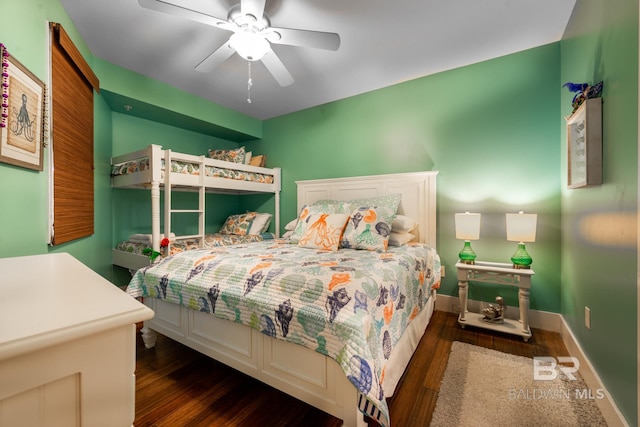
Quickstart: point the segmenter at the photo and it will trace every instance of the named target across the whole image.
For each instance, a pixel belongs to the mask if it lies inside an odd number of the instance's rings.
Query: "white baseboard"
[[[605,397],[596,401],[609,427],[630,427],[623,417],[609,393],[604,386],[593,366],[584,353],[561,314],[535,310],[529,310],[529,319],[530,327],[559,333],[570,355],[578,358],[580,365],[579,372],[589,389],[595,394],[597,390],[602,390]],[[460,305],[458,297],[443,295],[437,295],[435,309],[447,312],[459,313]],[[468,300],[468,311],[479,312],[482,306],[482,302],[475,300]],[[506,318],[519,319],[519,308],[509,306],[506,311]]]
[[[606,398],[595,400],[607,423],[608,427],[629,427],[628,423],[620,412],[618,408],[589,360],[586,356],[578,342],[577,342],[573,333],[562,317],[562,327],[561,336],[569,352],[573,357],[577,357],[580,362],[580,367],[579,372],[589,389],[595,391],[601,388]]]

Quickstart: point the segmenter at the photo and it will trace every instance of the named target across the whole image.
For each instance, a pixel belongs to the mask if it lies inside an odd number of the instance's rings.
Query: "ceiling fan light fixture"
[[[231,36],[229,40],[229,45],[243,58],[248,61],[256,61],[261,59],[268,53],[270,48],[269,43],[263,36],[251,31],[238,31]]]

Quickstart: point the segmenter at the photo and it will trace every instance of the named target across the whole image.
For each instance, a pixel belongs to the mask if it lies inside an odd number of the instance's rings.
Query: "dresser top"
[[[48,254],[8,258],[0,258],[0,360],[53,345],[128,324],[133,324],[153,317],[153,311],[130,296],[67,253]]]

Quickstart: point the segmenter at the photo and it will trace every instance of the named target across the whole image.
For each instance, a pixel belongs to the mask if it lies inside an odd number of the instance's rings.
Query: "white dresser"
[[[135,417],[135,323],[152,318],[153,312],[68,254],[60,253],[0,259],[0,427],[39,426],[57,426],[124,427],[132,425]]]

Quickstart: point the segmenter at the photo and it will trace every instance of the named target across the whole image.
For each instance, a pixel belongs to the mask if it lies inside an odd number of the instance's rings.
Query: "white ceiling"
[[[230,32],[178,17],[142,8],[136,0],[60,0],[94,56],[259,119],[266,119],[436,73],[554,42],[561,39],[576,0],[266,0],[266,11],[272,26],[339,33],[342,46],[336,51],[280,45],[271,45],[296,81],[291,86],[281,87],[259,61],[251,63],[252,75],[251,103],[247,102],[248,63],[235,54],[211,73],[196,72],[194,66],[229,39]],[[176,4],[226,19],[228,10],[240,0],[166,0]]]

